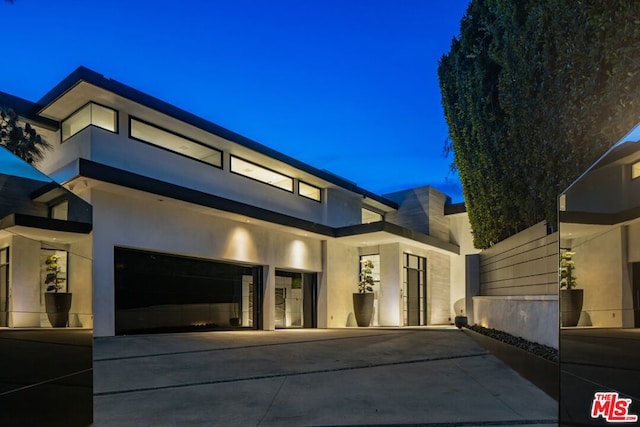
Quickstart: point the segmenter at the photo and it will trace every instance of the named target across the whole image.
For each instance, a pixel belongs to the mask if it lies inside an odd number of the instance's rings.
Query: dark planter
[[[45,306],[48,318],[53,328],[54,327],[67,327],[69,315],[70,306],[71,308],[72,293],[62,292],[47,292],[45,295]]]
[[[572,327],[578,325],[583,304],[583,296],[584,292],[583,289],[560,289],[560,307],[561,325],[564,327]]]
[[[370,325],[373,312],[374,293],[354,293],[353,298],[354,312],[358,326],[362,327],[366,327]]]
[[[232,317],[231,319],[230,317],[230,322],[231,326],[236,327],[238,327],[240,324],[240,319],[237,317]]]
[[[460,329],[468,324],[468,320],[467,316],[459,315],[457,316],[455,316],[454,321],[455,326]]]

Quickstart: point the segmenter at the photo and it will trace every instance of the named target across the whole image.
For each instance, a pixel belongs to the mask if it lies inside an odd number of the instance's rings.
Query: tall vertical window
[[[113,132],[117,132],[117,112],[110,108],[90,102],[62,121],[62,141],[64,141],[91,125]]]
[[[0,327],[4,327],[8,326],[8,322],[9,302],[8,298],[9,292],[9,248],[2,248],[0,251]]]
[[[298,181],[298,192],[301,196],[317,201],[321,201],[321,192],[320,188],[314,186],[301,181]]]

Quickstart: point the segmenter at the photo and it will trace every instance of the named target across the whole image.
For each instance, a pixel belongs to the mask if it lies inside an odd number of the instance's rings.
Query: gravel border
[[[527,340],[523,338],[498,330],[491,328],[486,328],[476,324],[472,325],[466,325],[467,328],[475,332],[514,346],[543,358],[554,362],[558,362],[559,358],[558,350],[552,347]]]

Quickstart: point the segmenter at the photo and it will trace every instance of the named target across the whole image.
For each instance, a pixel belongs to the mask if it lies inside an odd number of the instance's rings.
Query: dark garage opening
[[[115,303],[115,330],[117,335],[143,333],[220,330],[242,328],[261,329],[262,268],[167,254],[115,247],[114,253]]]

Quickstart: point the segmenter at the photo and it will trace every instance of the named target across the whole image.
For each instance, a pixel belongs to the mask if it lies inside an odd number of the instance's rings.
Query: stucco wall
[[[397,212],[389,213],[386,217],[386,221],[399,225],[430,235],[440,240],[447,242],[449,238],[449,221],[444,215],[444,205],[447,199],[447,196],[430,186],[425,186],[388,194],[384,196],[397,202],[399,206]]]
[[[10,313],[9,326],[14,327],[41,327],[41,311],[40,256],[41,242],[20,236],[12,236],[10,244]]]
[[[403,265],[401,244],[395,243],[393,244],[380,245],[379,249],[380,253],[380,293],[378,301],[378,321],[380,326],[403,326],[403,321],[402,309],[403,310],[401,295],[402,295]]]
[[[473,302],[475,318],[473,322],[482,326],[497,329],[525,339],[558,348],[558,303],[557,296],[549,295],[541,295],[539,296],[496,296],[492,297],[480,296],[473,298]]]
[[[356,247],[349,246],[334,240],[323,241],[324,262],[319,301],[319,312],[318,327],[342,327],[355,325],[355,319],[353,313],[353,307],[352,294],[356,292],[359,279],[359,255]],[[327,307],[322,311],[321,307]],[[321,314],[325,311],[326,315]]]
[[[276,268],[313,272],[322,271],[322,253],[320,241],[300,236],[291,235],[250,222],[240,222],[204,214],[186,208],[186,204],[169,201],[160,201],[152,197],[143,199],[93,190],[91,199],[94,207],[93,233],[94,237],[93,247],[94,313],[95,317],[94,332],[96,336],[114,335],[113,282],[113,246],[121,246],[238,263],[268,266],[265,270],[265,305],[273,304]],[[264,319],[264,329],[272,329],[274,325],[271,310],[264,310],[270,317]],[[355,264],[357,270],[357,257]]]
[[[578,326],[618,327],[634,325],[623,322],[623,309],[631,310],[631,298],[626,298],[627,307],[623,306],[623,296],[625,292],[630,294],[630,283],[629,270],[626,261],[626,227],[617,227],[585,238],[572,240],[571,249],[575,253],[574,258],[577,287],[584,289],[584,298],[582,314]]]
[[[428,311],[429,315],[428,324],[447,324],[451,322],[450,271],[450,256],[435,252],[430,252],[427,257],[427,277],[428,289],[427,293],[429,306]]]
[[[453,255],[450,257],[451,261],[450,276],[450,316],[452,319],[465,311],[465,294],[466,272],[466,255],[479,253],[480,251],[473,246],[473,236],[471,230],[471,226],[466,213],[448,215],[450,234],[450,241],[460,247],[460,255]]]

